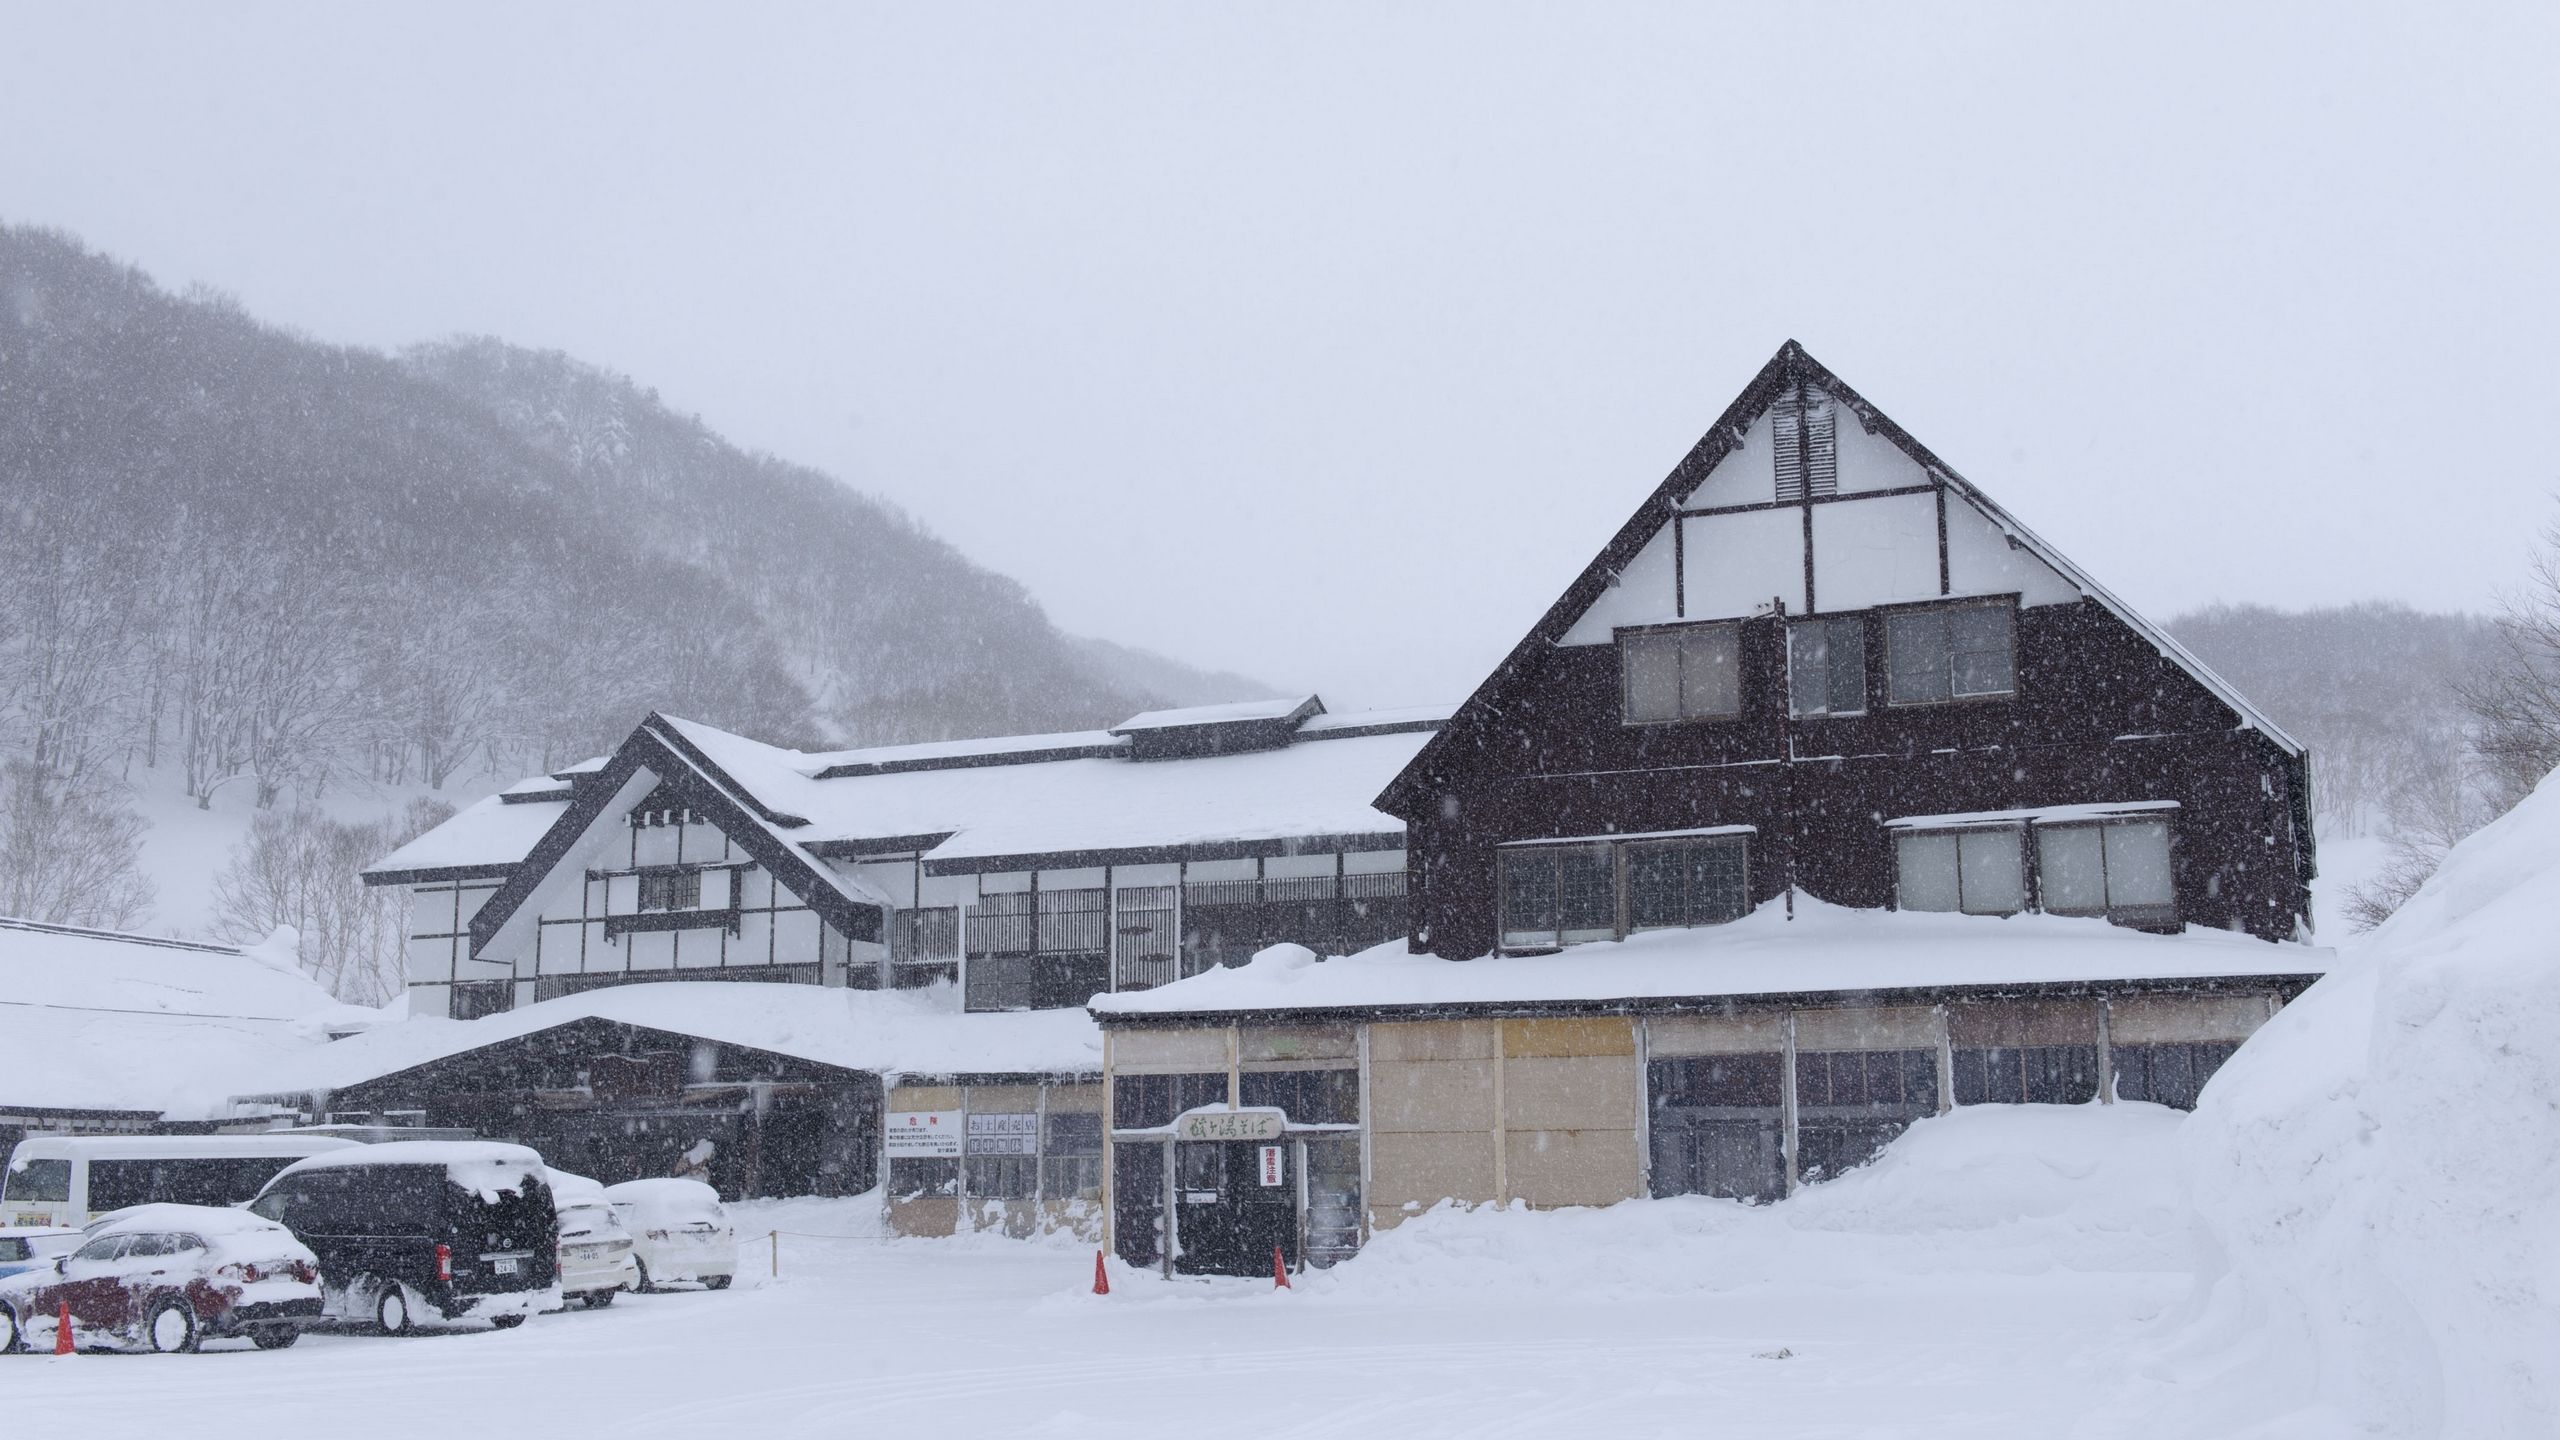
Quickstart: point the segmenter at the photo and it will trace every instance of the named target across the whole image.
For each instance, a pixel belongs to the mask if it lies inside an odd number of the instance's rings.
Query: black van
[[[556,1213],[539,1154],[525,1147],[484,1142],[391,1142],[314,1156],[284,1169],[248,1206],[253,1212],[282,1223],[317,1255],[330,1319],[371,1323],[387,1334],[406,1334],[422,1322],[482,1319],[507,1329],[539,1310],[559,1308]]]

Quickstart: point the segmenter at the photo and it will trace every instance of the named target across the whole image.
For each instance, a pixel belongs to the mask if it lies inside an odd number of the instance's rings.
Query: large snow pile
[[[2183,1272],[2192,1252],[2176,1174],[2174,1139],[2184,1117],[2161,1106],[2127,1103],[2108,1106],[1975,1106],[1917,1122],[1873,1163],[1768,1206],[1692,1196],[1565,1211],[1441,1205],[1376,1236],[1354,1264],[1306,1282],[1306,1289],[1366,1300],[1391,1292],[1427,1298],[1472,1290],[1627,1297],[1780,1285],[1864,1288],[1897,1276],[2037,1276],[2058,1270]]]
[[[2151,1366],[2143,1433],[2335,1436],[2560,1436],[2560,777],[2551,778],[2512,813],[2455,848],[2435,879],[2342,966],[2276,1017],[2213,1081],[2180,1143],[2196,1206],[2215,1247],[2193,1317]]]

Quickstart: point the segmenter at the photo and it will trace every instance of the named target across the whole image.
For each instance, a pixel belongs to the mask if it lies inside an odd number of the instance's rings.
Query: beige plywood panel
[[[2244,1041],[2269,1018],[2269,999],[2263,995],[2163,995],[2114,998],[2110,1003],[2110,1042],[2123,1045]]]
[[[1112,1068],[1115,1073],[1146,1074],[1225,1072],[1229,1067],[1228,1030],[1222,1027],[1202,1029],[1151,1029],[1115,1031],[1111,1039]]]
[[[1003,1086],[981,1085],[967,1088],[967,1108],[977,1113],[1032,1113],[1040,1106],[1039,1086],[1034,1085],[1007,1085]]]
[[[1107,1097],[1105,1087],[1098,1084],[1053,1086],[1049,1091],[1048,1108],[1051,1113],[1099,1113],[1105,1109]]]
[[[1381,1064],[1373,1057],[1369,1080],[1370,1125],[1373,1133],[1468,1131],[1490,1133],[1495,1124],[1493,1060],[1410,1061]]]
[[[1698,1015],[1670,1015],[1649,1017],[1646,1022],[1648,1053],[1657,1058],[1704,1055],[1770,1053],[1784,1049],[1784,1017],[1772,1013],[1742,1016]]]
[[[1239,1032],[1239,1056],[1247,1066],[1262,1062],[1294,1062],[1310,1060],[1357,1060],[1356,1027],[1346,1026],[1246,1028]]]
[[[1491,1133],[1376,1135],[1372,1138],[1370,1203],[1374,1210],[1393,1211],[1410,1202],[1428,1207],[1448,1198],[1478,1204],[1495,1198],[1495,1150]]]
[[[1988,1002],[1950,1006],[1948,1020],[1951,1044],[1956,1048],[2017,1047],[2048,1045],[2095,1045],[2098,1032],[2097,1002],[2092,1000],[2040,1002]]]
[[[1618,1055],[1511,1059],[1504,1063],[1503,1121],[1511,1129],[1631,1128],[1637,1123],[1640,1107],[1637,1066],[1632,1053]]]
[[[1429,1021],[1398,1023],[1377,1023],[1370,1026],[1371,1062],[1489,1059],[1495,1054],[1496,1028],[1492,1021]]]
[[[1849,1051],[1935,1048],[1938,1042],[1938,1017],[1932,1007],[1842,1007],[1844,1008],[1795,1011],[1796,1041],[1799,1050]]]
[[[1630,1017],[1608,1017],[1511,1020],[1501,1022],[1503,1054],[1510,1057],[1541,1056],[1631,1056],[1635,1053],[1634,1022]]]
[[[962,1109],[963,1089],[952,1086],[893,1086],[888,1092],[884,1108],[893,1111],[948,1111]]]
[[[910,1237],[939,1238],[954,1234],[957,1227],[959,1201],[954,1196],[926,1196],[905,1200],[891,1200],[889,1208],[889,1225],[893,1234]]]
[[[1512,1197],[1535,1206],[1607,1205],[1646,1193],[1636,1133],[1633,1129],[1546,1130],[1512,1130],[1507,1136],[1506,1177]]]

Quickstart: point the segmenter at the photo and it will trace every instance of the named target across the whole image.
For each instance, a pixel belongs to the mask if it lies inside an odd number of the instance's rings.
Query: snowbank
[[[1691,1196],[1558,1211],[1440,1205],[1376,1236],[1353,1264],[1299,1282],[1307,1291],[1361,1298],[1404,1292],[1421,1301],[1475,1290],[1613,1298],[1778,1286],[1867,1288],[1902,1277],[2031,1277],[2058,1270],[2182,1273],[2191,1254],[2173,1144],[2183,1116],[2160,1106],[2127,1103],[2109,1106],[1978,1106],[1919,1121],[1872,1163],[1769,1206]]]
[[[2215,1250],[2189,1322],[2160,1348],[2144,1381],[2142,1433],[2506,1437],[2560,1435],[2560,777],[2551,778],[2513,812],[2457,847],[2434,880],[2344,964],[2275,1018],[2210,1084],[2181,1144],[2194,1201]]]

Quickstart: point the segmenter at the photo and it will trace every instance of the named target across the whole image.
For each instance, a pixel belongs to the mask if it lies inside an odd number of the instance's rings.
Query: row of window
[[[1002,1139],[1009,1142],[1019,1135],[1040,1135],[1038,1154],[1015,1153],[1021,1147],[973,1135],[967,1143],[966,1164],[955,1158],[896,1157],[891,1160],[889,1182],[892,1197],[905,1200],[931,1195],[965,1194],[969,1199],[1010,1200],[1095,1201],[1101,1194],[1102,1117],[1092,1112],[1060,1112],[1047,1115],[1044,1131],[1036,1114],[1013,1116],[1021,1125],[1004,1131]]]
[[[1882,612],[1885,699],[1892,706],[1917,706],[2010,696],[2015,691],[2014,608],[2005,599]],[[1737,718],[1741,713],[1741,623],[1729,621],[1626,632],[1620,638],[1623,720],[1631,725]],[[1797,718],[1863,716],[1870,709],[1869,620],[1862,612],[1789,621],[1786,634],[1788,704]]]
[[[1355,1124],[1359,1122],[1359,1076],[1356,1068],[1339,1068],[1241,1073],[1237,1078],[1237,1099],[1242,1108],[1279,1108],[1296,1124]],[[1163,1075],[1124,1075],[1113,1078],[1110,1116],[1115,1130],[1152,1129],[1170,1125],[1181,1113],[1228,1103],[1228,1077],[1219,1071]]]
[[[2033,825],[2035,866],[2030,871],[2026,823],[1898,834],[1896,904],[1900,910],[2001,915],[2036,909],[2059,915],[2099,916],[2134,924],[2173,923],[2177,915],[2168,823],[2153,818]],[[1619,938],[1645,930],[1721,924],[1741,917],[1750,905],[1747,835],[1517,845],[1498,851],[1497,884],[1502,948],[1524,952]]]

